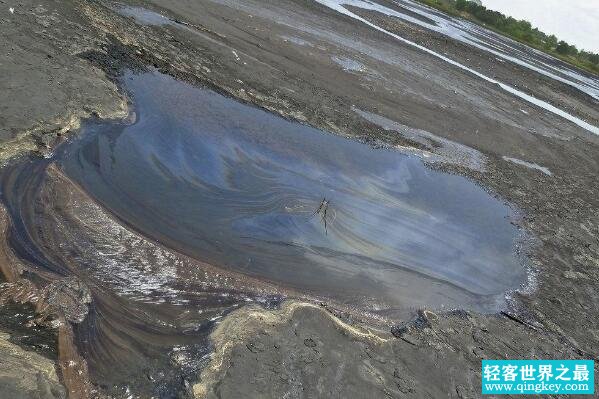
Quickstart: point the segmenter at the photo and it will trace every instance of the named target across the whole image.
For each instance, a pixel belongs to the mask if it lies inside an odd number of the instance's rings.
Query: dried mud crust
[[[394,334],[365,327],[347,324],[324,308],[305,303],[287,302],[279,310],[271,311],[249,307],[241,309],[228,316],[211,335],[216,350],[210,363],[202,373],[200,382],[193,387],[197,398],[272,397],[366,398],[379,397],[478,397],[480,390],[480,358],[550,357],[567,358],[579,356],[575,351],[563,347],[556,338],[540,335],[534,330],[516,323],[506,324],[504,316],[482,317],[462,312],[455,312],[450,315],[438,315],[432,312],[422,312],[415,321],[393,330]],[[524,343],[535,341],[535,350]]]
[[[77,128],[80,118],[95,115],[108,118],[126,116],[125,104],[115,85],[105,78],[104,72],[81,59],[77,54],[90,47],[99,45],[95,32],[73,4],[55,1],[23,1],[14,7],[14,13],[9,13],[7,4],[3,5],[1,15],[0,41],[4,50],[0,56],[1,71],[0,88],[3,94],[0,103],[0,163],[5,163],[7,159],[28,152],[47,149],[57,137]]]
[[[290,304],[275,312],[247,308],[228,316],[214,334],[213,374],[203,374],[195,393],[210,397],[302,397],[386,397],[477,397],[481,358],[597,358],[599,337],[599,214],[599,139],[567,122],[536,109],[526,116],[519,109],[529,106],[416,50],[401,45],[384,35],[308,1],[265,3],[234,3],[163,1],[134,2],[196,27],[188,31],[175,25],[145,27],[117,14],[107,2],[22,1],[13,15],[1,14],[0,38],[11,48],[0,57],[8,72],[0,77],[0,89],[9,95],[0,100],[0,160],[32,151],[46,151],[59,136],[76,127],[82,116],[118,117],[126,114],[126,100],[113,79],[125,69],[153,68],[195,84],[202,85],[292,119],[335,133],[374,143],[409,146],[416,144],[357,116],[354,106],[477,149],[488,158],[485,173],[456,168],[522,211],[521,227],[539,240],[528,255],[537,280],[533,291],[513,294],[512,306],[505,315],[487,316],[457,312],[427,316],[427,323],[412,325],[396,337],[387,332],[377,332],[380,342],[353,335],[323,308]],[[370,80],[357,73],[348,73],[330,60],[332,54],[361,57],[356,51],[343,47],[333,34],[398,54],[403,62],[391,67],[369,60],[362,60],[368,68],[379,68],[384,81]],[[576,92],[531,73],[497,64],[496,75],[517,74],[516,83],[542,98],[553,96],[567,108],[586,101]],[[392,22],[394,32],[414,38],[430,36],[424,29]],[[502,160],[507,155],[550,168],[552,176]],[[293,34],[313,44],[300,47],[280,38]],[[580,110],[596,119],[596,105],[589,100]],[[449,40],[447,46],[458,47],[457,54],[466,54],[468,49]],[[430,35],[433,47],[444,48],[437,38]],[[429,72],[428,80],[410,65]],[[312,28],[312,33],[297,27],[303,24]],[[331,30],[331,36],[313,33]],[[291,26],[289,19],[297,19],[297,26]]]

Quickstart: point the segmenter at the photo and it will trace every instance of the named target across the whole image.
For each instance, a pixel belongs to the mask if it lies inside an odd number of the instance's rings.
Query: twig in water
[[[327,220],[327,213],[330,202],[324,197],[322,201],[320,202],[319,206],[316,210],[312,215],[312,217],[318,214],[322,215],[321,216],[321,220],[324,224],[325,230],[325,234],[328,235]]]

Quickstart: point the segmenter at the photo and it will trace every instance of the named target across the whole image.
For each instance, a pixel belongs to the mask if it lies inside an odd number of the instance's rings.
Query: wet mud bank
[[[61,358],[80,353],[85,356],[84,367],[88,365],[96,388],[89,391],[103,391],[122,397],[129,389],[143,396],[171,397],[186,391],[185,376],[192,379],[208,349],[205,335],[215,320],[222,316],[224,309],[231,309],[257,296],[261,285],[254,282],[237,297],[230,276],[202,268],[189,259],[172,253],[123,228],[108,215],[85,194],[54,167],[43,172],[48,163],[37,171],[40,178],[25,183],[33,195],[31,207],[19,205],[12,215],[25,215],[11,232],[10,237],[15,254],[23,261],[23,269],[47,294],[42,297],[52,299],[61,294],[67,297],[55,303],[57,318],[49,320],[48,328],[58,328],[57,350]],[[33,287],[21,295],[32,296],[33,304],[40,304],[38,291]],[[188,303],[187,307],[174,305],[169,297]],[[75,388],[78,397],[89,397],[80,386]],[[181,268],[181,282],[173,280],[177,267]],[[77,291],[81,286],[90,298],[81,297]],[[71,369],[64,369],[62,376],[66,383]],[[66,364],[71,368],[80,362],[66,360]],[[268,303],[271,299],[266,295],[260,299]],[[188,291],[183,291],[176,285],[185,285]],[[15,172],[23,178],[23,171]],[[73,377],[81,377],[76,371]],[[275,288],[268,293],[277,293]]]

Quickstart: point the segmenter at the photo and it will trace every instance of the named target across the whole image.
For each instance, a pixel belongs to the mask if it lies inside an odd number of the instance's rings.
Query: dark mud
[[[35,308],[29,304],[20,304],[9,301],[0,305],[0,332],[5,332],[10,333],[10,342],[23,348],[23,349],[35,352],[53,361],[57,361],[58,357],[56,344],[57,340],[57,335],[55,331],[31,324],[36,316]]]

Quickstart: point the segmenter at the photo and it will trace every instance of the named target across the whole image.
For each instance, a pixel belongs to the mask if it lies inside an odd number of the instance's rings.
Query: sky
[[[559,39],[575,45],[580,49],[599,53],[599,0],[495,0],[482,0],[483,5],[490,9],[496,10],[518,19],[524,19],[530,21],[533,26],[548,34],[555,34]]]

